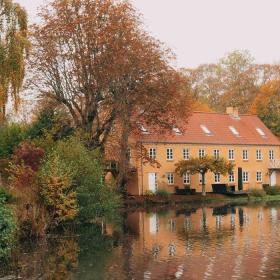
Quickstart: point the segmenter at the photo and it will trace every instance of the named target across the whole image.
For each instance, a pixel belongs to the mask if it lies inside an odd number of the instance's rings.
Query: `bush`
[[[92,151],[87,149],[79,139],[75,137],[68,138],[69,139],[58,141],[56,146],[55,151],[68,167],[69,166],[73,173],[73,180],[77,187],[76,191],[77,195],[79,213],[78,214],[79,219],[84,220],[90,220],[97,217],[101,217],[108,214],[112,214],[119,205],[119,198],[114,191],[105,184],[103,178],[103,168],[100,159],[100,155],[98,151],[94,150]]]
[[[15,219],[11,210],[6,204],[0,203],[0,255],[0,262],[8,258],[11,250],[12,245],[14,242],[15,238],[16,224]]]
[[[280,195],[280,186],[275,186],[271,187],[273,186],[267,186],[269,187],[265,187],[264,189],[267,195]]]
[[[156,193],[150,190],[146,190],[145,195],[148,196],[154,196],[155,194]]]
[[[14,149],[24,140],[26,139],[26,129],[24,126],[16,124],[12,124],[10,125],[4,125],[0,126],[0,159],[5,159],[10,158],[13,153]]]
[[[10,176],[9,171],[10,160],[8,159],[0,159],[0,184],[4,184],[4,181],[7,181],[9,177]]]
[[[157,195],[163,198],[167,198],[165,199],[169,198],[170,194],[167,190],[161,189],[156,191],[156,195]]]
[[[54,152],[48,156],[43,165],[39,175],[40,192],[43,202],[47,209],[49,213],[51,222],[51,226],[56,226],[64,222],[72,220],[75,218],[78,212],[77,205],[76,188],[73,183],[74,174],[70,166],[68,166],[66,162],[62,160],[58,154]]]
[[[27,134],[30,139],[37,139],[45,137],[46,134],[50,134],[55,141],[66,138],[74,134],[74,129],[70,126],[70,122],[69,118],[67,114],[59,111],[52,108],[46,108],[39,112],[36,122],[35,120],[27,130]]]
[[[1,187],[0,188],[0,203],[6,203],[11,201],[13,197],[11,193],[6,190],[5,188]]]
[[[24,165],[29,167],[34,171],[38,171],[39,168],[42,160],[45,154],[44,150],[35,146],[33,143],[24,142],[19,145],[15,150],[13,156],[13,160],[16,165],[19,165],[23,163]]]
[[[11,189],[19,195],[21,193],[19,192],[27,193],[25,188],[30,188],[34,185],[36,178],[36,173],[29,166],[25,166],[23,163],[19,165],[13,164],[11,163],[9,167],[9,171],[10,175],[9,180]]]
[[[253,197],[263,197],[267,194],[266,193],[264,190],[260,189],[252,189],[249,191],[249,195]]]

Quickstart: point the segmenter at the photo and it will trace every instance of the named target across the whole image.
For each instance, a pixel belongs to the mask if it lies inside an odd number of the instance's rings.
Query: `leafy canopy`
[[[8,94],[10,92],[14,102],[15,109],[17,110],[19,103],[19,91],[23,83],[25,68],[25,57],[28,52],[29,44],[27,37],[27,16],[25,10],[20,5],[15,3],[11,0],[0,0],[0,122],[5,119],[6,109],[6,104],[8,100]]]
[[[216,173],[220,173],[224,175],[232,172],[234,165],[230,162],[222,158],[220,158],[216,159],[215,157],[205,156],[206,157],[198,158],[190,158],[190,160],[185,160],[181,161],[176,164],[176,173],[177,173],[181,176],[186,173],[195,174],[199,173],[204,174],[210,171],[211,172]]]

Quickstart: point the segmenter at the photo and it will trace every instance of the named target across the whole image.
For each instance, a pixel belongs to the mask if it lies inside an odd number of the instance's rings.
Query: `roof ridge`
[[[194,111],[190,114],[198,113],[209,114],[225,115],[229,115],[228,113],[224,112],[225,113],[215,112],[210,112],[198,111]],[[241,113],[243,114],[239,114],[239,116],[257,116],[258,118],[257,114],[249,113]]]

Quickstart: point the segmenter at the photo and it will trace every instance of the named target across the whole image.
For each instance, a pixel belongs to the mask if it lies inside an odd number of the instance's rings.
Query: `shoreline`
[[[156,195],[152,196],[130,196],[123,200],[123,205],[122,210],[126,211],[129,210],[135,210],[151,208],[156,207],[173,207],[175,208],[187,206],[202,206],[200,205],[209,206],[214,206],[218,204],[243,204],[263,202],[275,202],[280,201],[280,195],[266,195],[262,197],[252,196],[248,195],[244,196],[232,197],[226,195],[218,194],[208,194],[204,197],[200,194],[195,195],[171,195],[168,197],[161,197]]]

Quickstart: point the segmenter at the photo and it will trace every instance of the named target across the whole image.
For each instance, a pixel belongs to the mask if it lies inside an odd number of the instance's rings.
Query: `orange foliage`
[[[193,101],[192,106],[192,111],[207,112],[214,112],[207,103],[199,100],[195,100],[197,101]]]
[[[274,80],[268,82],[262,86],[261,87],[258,94],[257,95],[252,104],[250,107],[250,112],[254,114],[257,114],[260,107],[267,107],[268,105],[269,100],[279,92],[280,88],[280,80]]]

